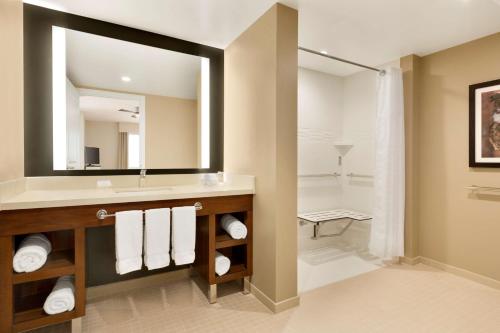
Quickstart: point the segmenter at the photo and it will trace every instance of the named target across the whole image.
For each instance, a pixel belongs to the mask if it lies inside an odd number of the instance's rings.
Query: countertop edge
[[[235,189],[233,190],[205,191],[187,193],[171,194],[173,193],[159,194],[157,193],[148,195],[123,196],[100,198],[82,198],[38,201],[0,202],[0,212],[3,211],[31,209],[49,208],[93,205],[135,202],[158,201],[196,198],[217,197],[240,195],[251,195],[255,194],[254,189]]]

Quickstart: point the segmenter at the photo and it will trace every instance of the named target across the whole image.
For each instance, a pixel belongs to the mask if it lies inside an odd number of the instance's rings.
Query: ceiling
[[[201,58],[196,56],[166,50],[76,31],[66,29],[67,75],[75,86],[80,87],[95,88],[144,94],[166,96],[189,99],[197,99],[197,83],[201,68]],[[130,77],[130,82],[121,81],[123,76]]]
[[[139,123],[139,118],[133,118],[130,113],[118,111],[120,109],[135,111],[140,105],[139,100],[129,99],[131,100],[106,97],[92,96],[80,96],[80,109],[84,116],[84,119],[89,121],[110,122],[135,123]]]
[[[424,55],[500,31],[500,0],[295,0],[283,0],[279,2],[299,9],[299,45],[320,51],[324,50],[336,56],[372,66],[387,63],[409,54]],[[57,9],[189,40],[217,47],[224,48],[249,26],[273,4],[275,0],[118,0],[29,0]],[[353,66],[336,64],[333,60],[323,60],[320,56],[300,54],[300,65],[318,70],[340,75],[347,75],[359,70]]]

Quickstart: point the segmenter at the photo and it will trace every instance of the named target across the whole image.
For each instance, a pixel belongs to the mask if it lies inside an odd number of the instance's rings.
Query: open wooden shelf
[[[47,261],[43,267],[36,271],[28,273],[13,273],[13,283],[18,284],[47,279],[58,277],[66,275],[75,275],[74,250],[65,250],[63,251],[57,251],[53,252],[48,256]]]
[[[56,283],[56,278],[41,281],[35,280],[35,281],[17,285],[15,289],[20,295],[16,295],[13,320],[13,332],[21,332],[45,326],[61,323],[78,317],[76,309],[58,314],[52,315],[47,315],[43,309],[43,306],[52,289],[52,285]],[[37,292],[30,293],[31,290],[36,290]],[[24,291],[27,295],[22,295]]]
[[[14,316],[14,323],[13,332],[20,332],[49,325],[51,325],[68,321],[77,317],[76,311],[75,310],[54,315],[49,315],[45,313],[42,307],[37,308],[15,313]]]
[[[247,243],[247,239],[234,239],[228,234],[222,234],[216,236],[216,249],[220,249],[230,247],[236,246],[243,245]]]
[[[217,276],[216,279],[216,283],[221,283],[235,280],[243,278],[243,277],[248,275],[246,267],[244,264],[238,264],[231,266],[229,272],[221,276]]]

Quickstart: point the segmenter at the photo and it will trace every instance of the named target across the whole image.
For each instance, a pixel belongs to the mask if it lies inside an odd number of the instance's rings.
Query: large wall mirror
[[[151,173],[181,173],[214,172],[222,169],[222,139],[223,50],[117,25],[25,4],[24,8],[25,40],[25,176],[65,175],[134,174],[145,168]]]

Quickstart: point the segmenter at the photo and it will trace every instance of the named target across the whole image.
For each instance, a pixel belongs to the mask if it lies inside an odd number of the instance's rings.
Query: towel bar
[[[109,217],[113,217],[116,215],[114,214],[108,214],[108,213],[105,209],[101,209],[97,211],[96,215],[97,219],[102,220]],[[194,204],[195,210],[202,210],[203,208],[202,204],[199,202],[197,202]]]

